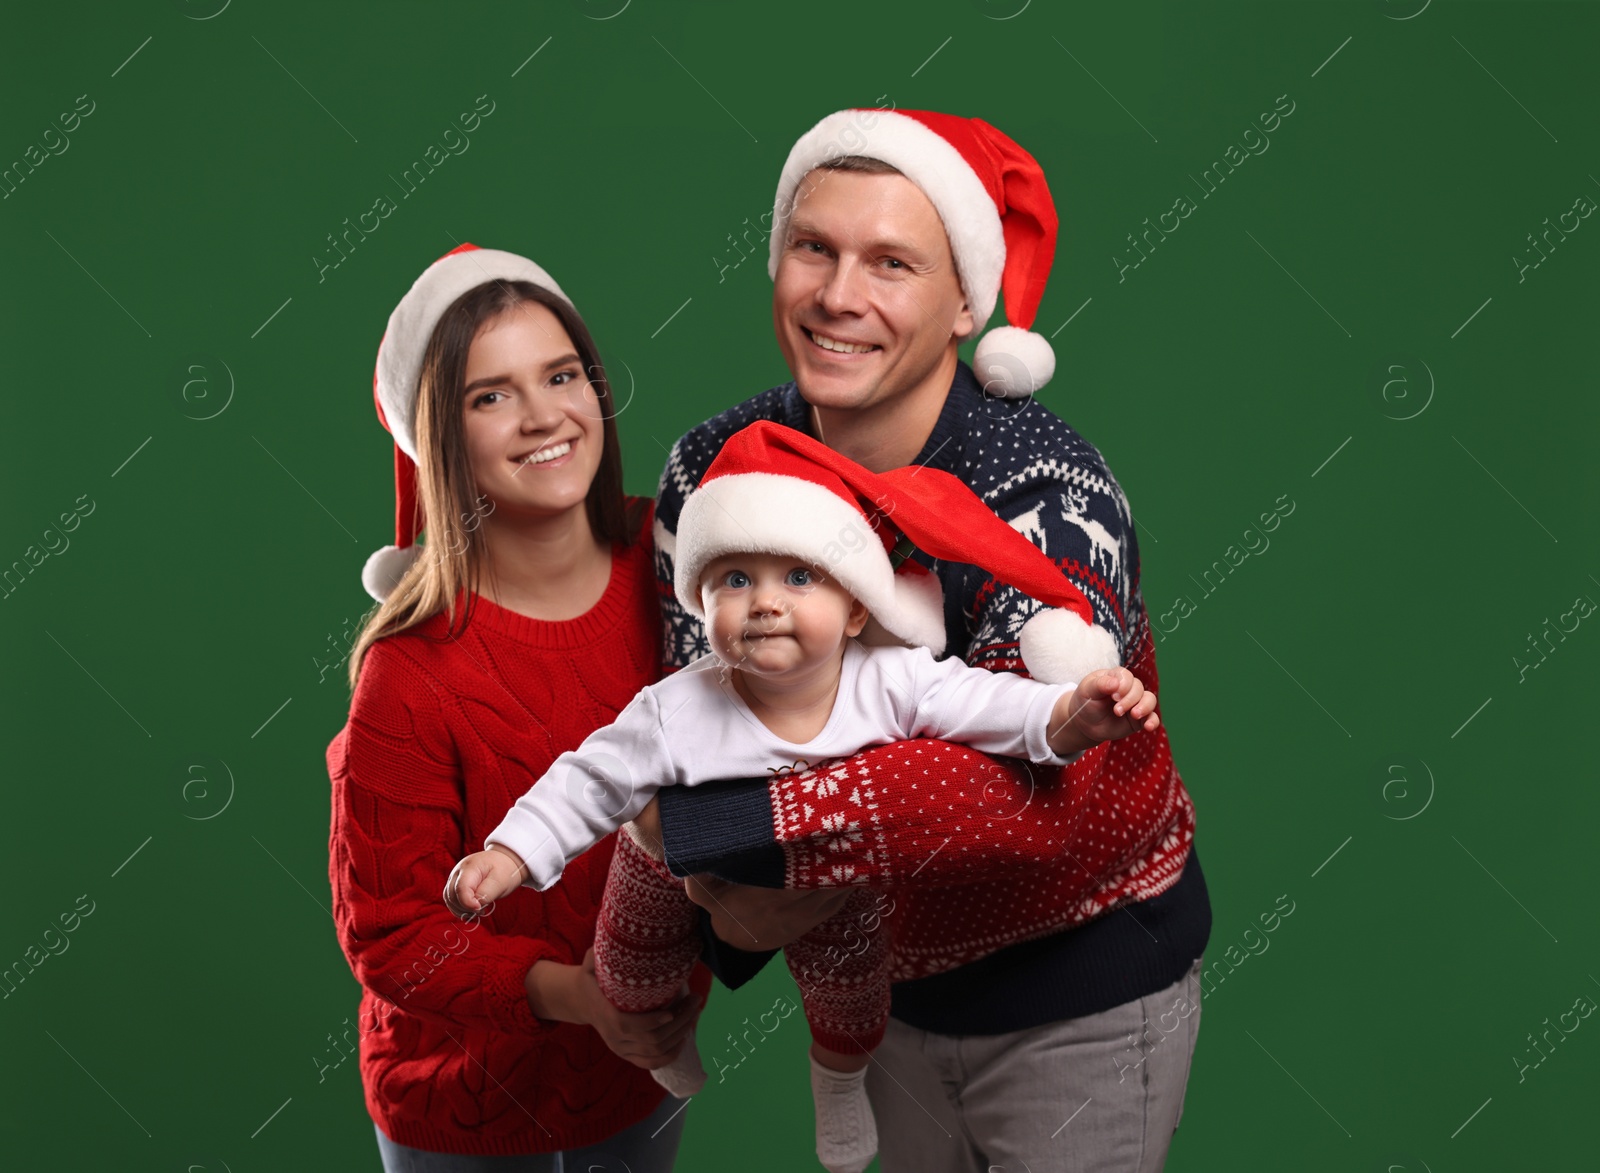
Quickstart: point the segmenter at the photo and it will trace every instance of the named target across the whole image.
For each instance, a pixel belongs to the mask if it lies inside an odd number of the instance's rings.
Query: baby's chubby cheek
[[[736,651],[741,642],[742,631],[739,623],[726,613],[713,610],[708,614],[707,633],[713,651],[724,658]]]

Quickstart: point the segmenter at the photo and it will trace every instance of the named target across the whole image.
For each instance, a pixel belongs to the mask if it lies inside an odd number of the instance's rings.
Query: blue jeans
[[[521,1155],[479,1155],[438,1153],[393,1143],[375,1124],[376,1134],[385,1173],[670,1173],[676,1158],[684,1122],[686,1101],[667,1095],[651,1116],[597,1144],[563,1152]]]

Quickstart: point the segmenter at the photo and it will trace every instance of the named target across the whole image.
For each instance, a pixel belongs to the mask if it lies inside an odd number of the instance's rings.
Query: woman
[[[682,1102],[666,1096],[647,1072],[674,1057],[698,1016],[710,978],[703,966],[667,1011],[626,1015],[607,1004],[594,980],[591,941],[616,836],[581,856],[548,893],[522,888],[464,925],[441,902],[442,887],[455,860],[474,849],[553,759],[615,716],[659,671],[659,621],[650,547],[651,501],[624,496],[612,394],[587,328],[550,277],[524,257],[465,245],[430,266],[394,311],[379,351],[374,387],[380,416],[396,440],[397,542],[369,558],[362,581],[380,602],[351,651],[351,717],[326,751],[332,789],[330,872],[340,944],[362,987],[360,1068],[385,1170],[582,1170],[609,1158],[638,1173],[671,1169],[683,1123]]]

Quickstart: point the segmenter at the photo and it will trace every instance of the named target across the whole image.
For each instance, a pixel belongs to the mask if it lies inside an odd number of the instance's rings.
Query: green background
[[[1212,960],[1286,895],[1296,912],[1208,998],[1171,1170],[1591,1168],[1600,1018],[1587,1019],[1518,1081],[1528,1035],[1600,988],[1593,904],[1596,801],[1589,744],[1600,616],[1578,620],[1575,599],[1600,600],[1594,505],[1598,221],[1586,220],[1535,269],[1527,235],[1600,191],[1591,6],[1575,4],[1245,4],[755,3],[600,3],[312,5],[235,0],[222,11],[181,2],[9,7],[0,161],[16,161],[84,93],[94,113],[0,205],[7,452],[0,564],[20,559],[75,502],[94,511],[0,605],[5,664],[6,872],[0,962],[9,967],[84,892],[96,910],[1,1007],[0,1149],[17,1168],[379,1169],[354,1061],[318,1081],[316,1063],[359,997],[328,920],[326,745],[344,722],[348,691],[315,665],[368,607],[358,570],[392,532],[391,446],[370,401],[373,355],[390,309],[426,263],[464,239],[533,255],[574,297],[631,402],[619,420],[631,491],[652,493],[667,445],[692,423],[787,377],[771,333],[764,254],[735,267],[729,239],[760,220],[792,140],[831,109],[879,103],[982,115],[1026,145],[1045,166],[1064,226],[1039,329],[1054,336],[1059,372],[1040,398],[1101,448],[1139,516],[1144,594],[1160,623],[1163,710],[1191,793],[1215,912]],[[681,1169],[813,1169],[802,1028],[791,1027],[690,1106]],[[390,182],[484,93],[496,104],[469,145],[407,199]],[[1213,195],[1196,181],[1283,94],[1295,110]],[[790,987],[776,965],[752,989],[716,995],[700,1029],[710,1041]],[[1208,596],[1196,581],[1283,495],[1295,510]],[[338,268],[318,276],[327,237],[386,194],[398,207]],[[1127,237],[1185,195],[1197,208],[1139,267],[1118,277]],[[1554,650],[1526,651],[1548,621]]]

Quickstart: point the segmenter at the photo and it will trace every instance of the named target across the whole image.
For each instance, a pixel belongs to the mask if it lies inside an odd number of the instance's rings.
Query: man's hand
[[[713,932],[732,947],[753,953],[779,948],[799,938],[841,909],[850,896],[848,889],[789,891],[734,884],[706,873],[690,877],[684,882],[689,899],[709,911]],[[639,846],[658,862],[666,861],[657,798],[652,798],[638,816],[623,827]]]
[[[778,890],[734,884],[708,874],[690,876],[685,883],[689,899],[709,911],[713,931],[721,940],[734,947],[751,953],[780,948],[797,939],[840,910],[852,894],[848,888],[805,891]]]
[[[1058,700],[1052,713],[1047,739],[1053,752],[1064,756],[1141,731],[1151,732],[1160,726],[1160,719],[1156,712],[1157,698],[1155,693],[1146,691],[1138,678],[1124,666],[1090,672],[1081,679],[1075,689]]]

